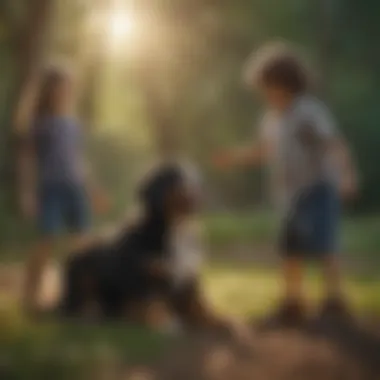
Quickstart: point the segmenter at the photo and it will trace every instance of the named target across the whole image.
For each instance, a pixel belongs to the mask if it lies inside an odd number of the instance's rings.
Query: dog
[[[197,220],[201,204],[202,193],[199,180],[192,171],[177,163],[162,164],[150,173],[138,190],[139,201],[142,209],[142,215],[137,221],[123,230],[116,238],[93,244],[85,250],[71,256],[65,268],[64,281],[64,291],[60,309],[66,316],[85,316],[89,312],[106,319],[128,319],[155,328],[169,326],[174,321],[187,328],[202,328],[229,329],[233,323],[227,318],[222,317],[213,311],[203,294],[200,273],[203,263],[201,235]]]

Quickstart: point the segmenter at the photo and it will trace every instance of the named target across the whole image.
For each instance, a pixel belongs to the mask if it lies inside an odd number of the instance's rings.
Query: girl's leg
[[[26,310],[32,312],[38,308],[40,299],[38,299],[43,276],[44,271],[48,263],[52,256],[54,245],[54,239],[51,237],[45,237],[35,245],[28,259],[26,266],[25,280],[23,292],[23,305]]]
[[[70,237],[69,246],[69,252],[79,252],[87,247],[91,241],[91,237],[89,233],[89,229],[91,221],[91,215],[88,198],[85,190],[83,186],[75,185],[71,186],[64,187],[64,201],[65,209],[64,211],[67,225],[72,233]]]
[[[61,227],[61,213],[60,190],[55,186],[45,186],[40,189],[38,200],[39,207],[37,223],[39,231],[41,235],[38,241],[34,246],[28,257],[26,265],[25,282],[23,292],[23,304],[26,309],[31,311],[35,310],[38,305],[39,299],[39,293],[44,272],[49,261],[53,255],[53,251],[57,234]]]

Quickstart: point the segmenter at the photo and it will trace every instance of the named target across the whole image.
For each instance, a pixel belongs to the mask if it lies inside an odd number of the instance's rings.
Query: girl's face
[[[56,112],[60,113],[64,113],[70,110],[72,106],[73,100],[73,85],[71,80],[66,78],[58,82],[55,87],[52,94],[53,99],[52,99],[54,107]]]

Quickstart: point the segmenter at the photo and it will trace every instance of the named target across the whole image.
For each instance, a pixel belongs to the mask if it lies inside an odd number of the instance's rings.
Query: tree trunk
[[[8,130],[6,134],[6,139],[8,140],[6,152],[4,152],[3,171],[8,183],[8,188],[4,190],[14,202],[14,195],[18,193],[18,170],[23,154],[24,148],[22,143],[23,137],[28,126],[32,115],[34,99],[36,94],[38,75],[43,56],[43,50],[50,11],[50,7],[53,0],[28,0],[25,5],[28,7],[27,16],[24,23],[19,30],[15,31],[15,46],[12,52],[12,59],[16,66],[14,71],[15,81],[12,91],[9,97],[9,112],[6,118],[8,121]]]
[[[319,42],[319,69],[320,75],[319,86],[319,90],[324,97],[328,96],[328,87],[330,72],[330,67],[333,51],[333,7],[332,0],[317,0],[318,7],[319,13],[318,11],[320,21],[318,30]]]
[[[139,73],[140,85],[145,101],[147,113],[151,121],[154,137],[155,135],[155,145],[159,156],[163,158],[169,158],[177,155],[179,148],[179,141],[175,124],[173,120],[170,104],[165,93],[165,88],[161,84],[161,79],[165,72],[160,66],[155,63],[143,60],[140,62]]]
[[[17,39],[17,45],[15,51],[15,62],[17,62],[17,72],[18,78],[13,96],[13,102],[11,119],[13,132],[18,134],[23,131],[30,115],[31,109],[31,105],[37,81],[36,75],[42,62],[43,54],[44,37],[46,36],[50,8],[53,2],[52,0],[29,0],[28,5],[29,9],[27,19],[25,24],[18,34]]]

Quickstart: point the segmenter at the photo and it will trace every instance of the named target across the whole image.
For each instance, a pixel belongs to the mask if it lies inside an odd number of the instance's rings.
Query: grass
[[[172,338],[143,329],[131,326],[112,324],[102,326],[70,324],[60,324],[52,322],[34,323],[24,318],[14,305],[9,305],[0,312],[0,377],[5,379],[34,380],[48,379],[52,378],[65,380],[86,378],[97,379],[102,372],[117,368],[129,368],[143,364],[154,362],[171,342]]]
[[[172,342],[172,338],[142,329],[119,325],[98,326],[50,323],[34,324],[24,318],[13,305],[4,299],[2,312],[0,316],[0,340],[3,351],[1,356],[4,363],[8,363],[8,379],[33,379],[56,378],[64,380],[76,378],[84,371],[100,371],[100,367],[110,365],[136,365],[142,363],[152,363],[165,351]],[[247,318],[260,317],[269,312],[275,305],[280,293],[277,273],[272,269],[260,269],[252,265],[242,267],[223,264],[207,267],[203,275],[209,299],[220,312]],[[380,314],[380,281],[366,281],[350,277],[345,285],[353,306],[358,314]],[[307,275],[307,284],[311,301],[317,301],[320,296],[320,288],[317,274],[312,269]]]
[[[96,379],[104,366],[120,366],[154,362],[167,348],[172,342],[171,338],[144,330],[121,325],[93,326],[64,325],[56,323],[46,323],[34,324],[24,318],[9,297],[4,294],[0,302],[0,377],[14,380],[55,378],[59,380],[87,378]],[[281,293],[281,286],[278,282],[278,274],[274,268],[261,268],[253,262],[240,265],[232,260],[230,264],[214,263],[205,269],[204,278],[207,294],[211,301],[220,312],[248,318],[264,316],[274,306]],[[266,245],[273,241],[276,227],[273,218],[266,213],[256,213],[248,215],[222,215],[206,216],[205,221],[209,240],[214,251],[228,246],[233,259],[233,247],[237,244],[252,247]],[[379,261],[377,254],[380,249],[380,218],[361,218],[359,219],[345,219],[344,224],[344,239],[346,251],[353,257],[360,255],[362,259],[375,267]],[[380,279],[351,277],[346,280],[346,290],[352,304],[358,314],[369,314],[380,315]],[[320,295],[321,288],[317,272],[311,267],[306,276],[307,289],[311,301],[316,305]]]
[[[269,212],[262,212],[252,211],[251,213],[237,214],[220,214],[206,215],[204,219],[208,238],[212,247],[219,247],[238,243],[253,246],[271,244],[276,237],[276,231],[277,227],[276,220]],[[351,256],[358,255],[362,255],[363,259],[370,258],[375,260],[380,258],[380,217],[368,216],[370,217],[346,217],[343,219],[342,232],[343,250]]]
[[[215,264],[206,269],[205,274],[205,282],[210,298],[218,309],[228,314],[234,314],[238,316],[251,317],[261,317],[270,311],[275,305],[281,294],[281,284],[279,281],[279,274],[272,268],[258,268],[254,264],[241,266],[233,266],[225,264],[215,265]],[[351,302],[357,313],[362,314],[369,313],[380,314],[380,279],[375,280],[365,278],[349,277],[345,282],[345,288]],[[305,280],[305,288],[310,297],[310,301],[316,305],[321,296],[322,285],[318,273],[314,268],[310,268],[307,272]]]

